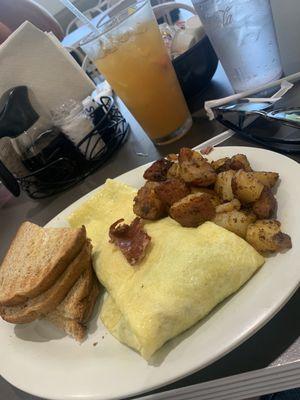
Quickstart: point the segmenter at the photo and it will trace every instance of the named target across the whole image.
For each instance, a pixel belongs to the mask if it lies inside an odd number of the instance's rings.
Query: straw
[[[91,28],[93,32],[98,34],[99,32],[97,29],[89,19],[80,11],[76,8],[70,0],[60,0],[75,16],[85,24],[86,24]]]

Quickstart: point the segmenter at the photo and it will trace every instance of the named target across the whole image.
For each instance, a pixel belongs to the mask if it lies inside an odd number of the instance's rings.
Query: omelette
[[[114,180],[107,180],[106,184],[69,216],[71,227],[86,226],[88,237],[92,240],[94,267],[98,278],[105,287],[108,293],[101,310],[101,320],[108,330],[121,342],[135,349],[147,360],[166,342],[189,328],[204,317],[218,304],[241,287],[264,262],[264,258],[250,245],[240,237],[209,221],[196,228],[184,228],[169,217],[156,221],[145,221],[144,229],[151,238],[151,242],[143,259],[135,266],[130,265],[117,246],[109,242],[109,227],[117,220],[123,218],[128,225],[135,217],[132,207],[137,190]]]

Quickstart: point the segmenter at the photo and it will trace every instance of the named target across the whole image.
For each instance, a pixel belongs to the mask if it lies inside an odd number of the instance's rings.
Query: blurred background
[[[290,74],[299,71],[300,53],[300,47],[298,43],[298,40],[300,36],[300,26],[299,22],[300,8],[300,1],[298,0],[271,0],[271,5],[278,38],[283,69],[286,74]],[[65,33],[74,16],[62,5],[59,0],[35,0],[57,19]],[[88,10],[98,6],[106,0],[73,0],[74,4],[82,11]],[[180,19],[185,19],[187,11],[181,10],[179,16]],[[190,0],[184,0],[180,2],[190,5],[192,4]],[[163,1],[157,0],[150,1],[153,5]],[[17,0],[9,0],[12,3]],[[22,0],[18,0],[20,3]]]

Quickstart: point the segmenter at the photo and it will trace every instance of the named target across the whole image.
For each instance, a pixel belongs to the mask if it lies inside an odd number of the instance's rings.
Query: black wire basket
[[[129,131],[129,126],[117,107],[112,97],[101,97],[99,107],[91,114],[94,124],[93,130],[86,135],[76,146],[72,144],[73,150],[71,153],[67,147],[64,151],[65,156],[59,157],[52,154],[47,160],[42,167],[25,176],[15,178],[21,189],[27,193],[32,199],[41,199],[51,196],[67,189],[76,184],[97,169],[119,148],[126,138]],[[55,149],[61,153],[60,148],[63,145],[58,144]]]

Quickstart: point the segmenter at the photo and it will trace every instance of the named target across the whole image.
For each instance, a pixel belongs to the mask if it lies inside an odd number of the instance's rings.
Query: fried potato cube
[[[167,173],[173,164],[171,161],[165,159],[161,159],[156,161],[145,171],[143,175],[144,179],[151,181],[155,181],[158,182],[163,181],[167,179]]]
[[[264,188],[258,200],[254,203],[252,207],[253,211],[257,216],[260,219],[267,219],[271,217],[275,212],[277,208],[277,201],[272,192],[268,187],[264,187]]]
[[[241,206],[241,204],[239,200],[237,199],[233,199],[232,201],[218,205],[216,207],[216,213],[221,213],[228,212],[236,210],[240,210]]]
[[[214,219],[215,213],[215,208],[211,200],[210,194],[202,193],[195,194],[191,194],[177,202],[172,205],[169,211],[169,215],[180,224],[185,227],[196,227],[206,221]]]
[[[249,224],[246,235],[246,241],[252,245],[257,251],[262,252],[279,252],[288,249],[292,248],[292,244],[290,236],[284,233],[282,233],[280,228],[281,226],[280,222],[276,220],[258,220],[253,224]]]
[[[179,164],[177,163],[173,163],[173,164],[169,169],[167,173],[167,178],[174,178],[181,179],[180,170]]]
[[[186,160],[195,161],[200,161],[205,159],[201,154],[199,151],[196,151],[186,147],[184,147],[179,150],[178,159],[179,163],[181,161],[188,161]]]
[[[188,185],[184,181],[180,179],[172,178],[174,179],[168,179],[162,182],[155,187],[155,191],[160,200],[168,207],[169,207],[174,203],[185,197],[190,193],[190,189]]]
[[[208,161],[201,156],[201,154],[188,148],[180,149],[178,160],[180,169],[180,174],[182,178],[185,182],[190,183],[195,186],[202,186],[206,187],[212,185],[216,180],[217,175],[216,173]]]
[[[216,172],[218,173],[226,171],[230,169],[230,163],[231,161],[229,157],[225,157],[211,162],[211,165]]]
[[[275,172],[270,172],[258,171],[256,172],[251,172],[250,174],[259,181],[265,186],[269,187],[267,188],[271,188],[275,185],[279,178],[279,174]]]
[[[144,186],[139,189],[135,198],[134,199],[133,212],[140,217],[146,219],[152,220],[156,220],[165,217],[167,214],[166,206],[165,205],[156,194],[155,189],[160,184],[156,182],[152,182],[148,181]]]
[[[191,186],[190,189],[192,194],[201,193],[205,193],[210,195],[212,203],[216,207],[221,204],[221,200],[220,199],[214,190],[206,188],[207,187],[201,187]]]
[[[232,180],[236,173],[236,171],[230,170],[226,171],[225,171],[218,174],[217,177],[215,184],[214,189],[217,194],[222,200],[223,201],[229,201],[233,200],[234,196],[232,189]]]
[[[237,154],[233,156],[232,155],[230,162],[230,169],[236,170],[240,170],[241,169],[247,172],[251,172],[252,170],[252,169],[249,162],[247,158],[244,154]]]
[[[249,173],[242,170],[239,170],[232,179],[231,186],[232,184],[232,189],[234,196],[240,200],[242,204],[246,204],[254,202],[259,199],[264,188],[264,185]]]
[[[245,238],[248,226],[252,223],[256,221],[256,217],[254,213],[242,211],[234,210],[229,212],[217,213],[212,222],[234,233],[243,238]]]
[[[166,158],[166,159],[170,161],[177,162],[178,160],[178,155],[174,153],[171,153],[167,155]]]

